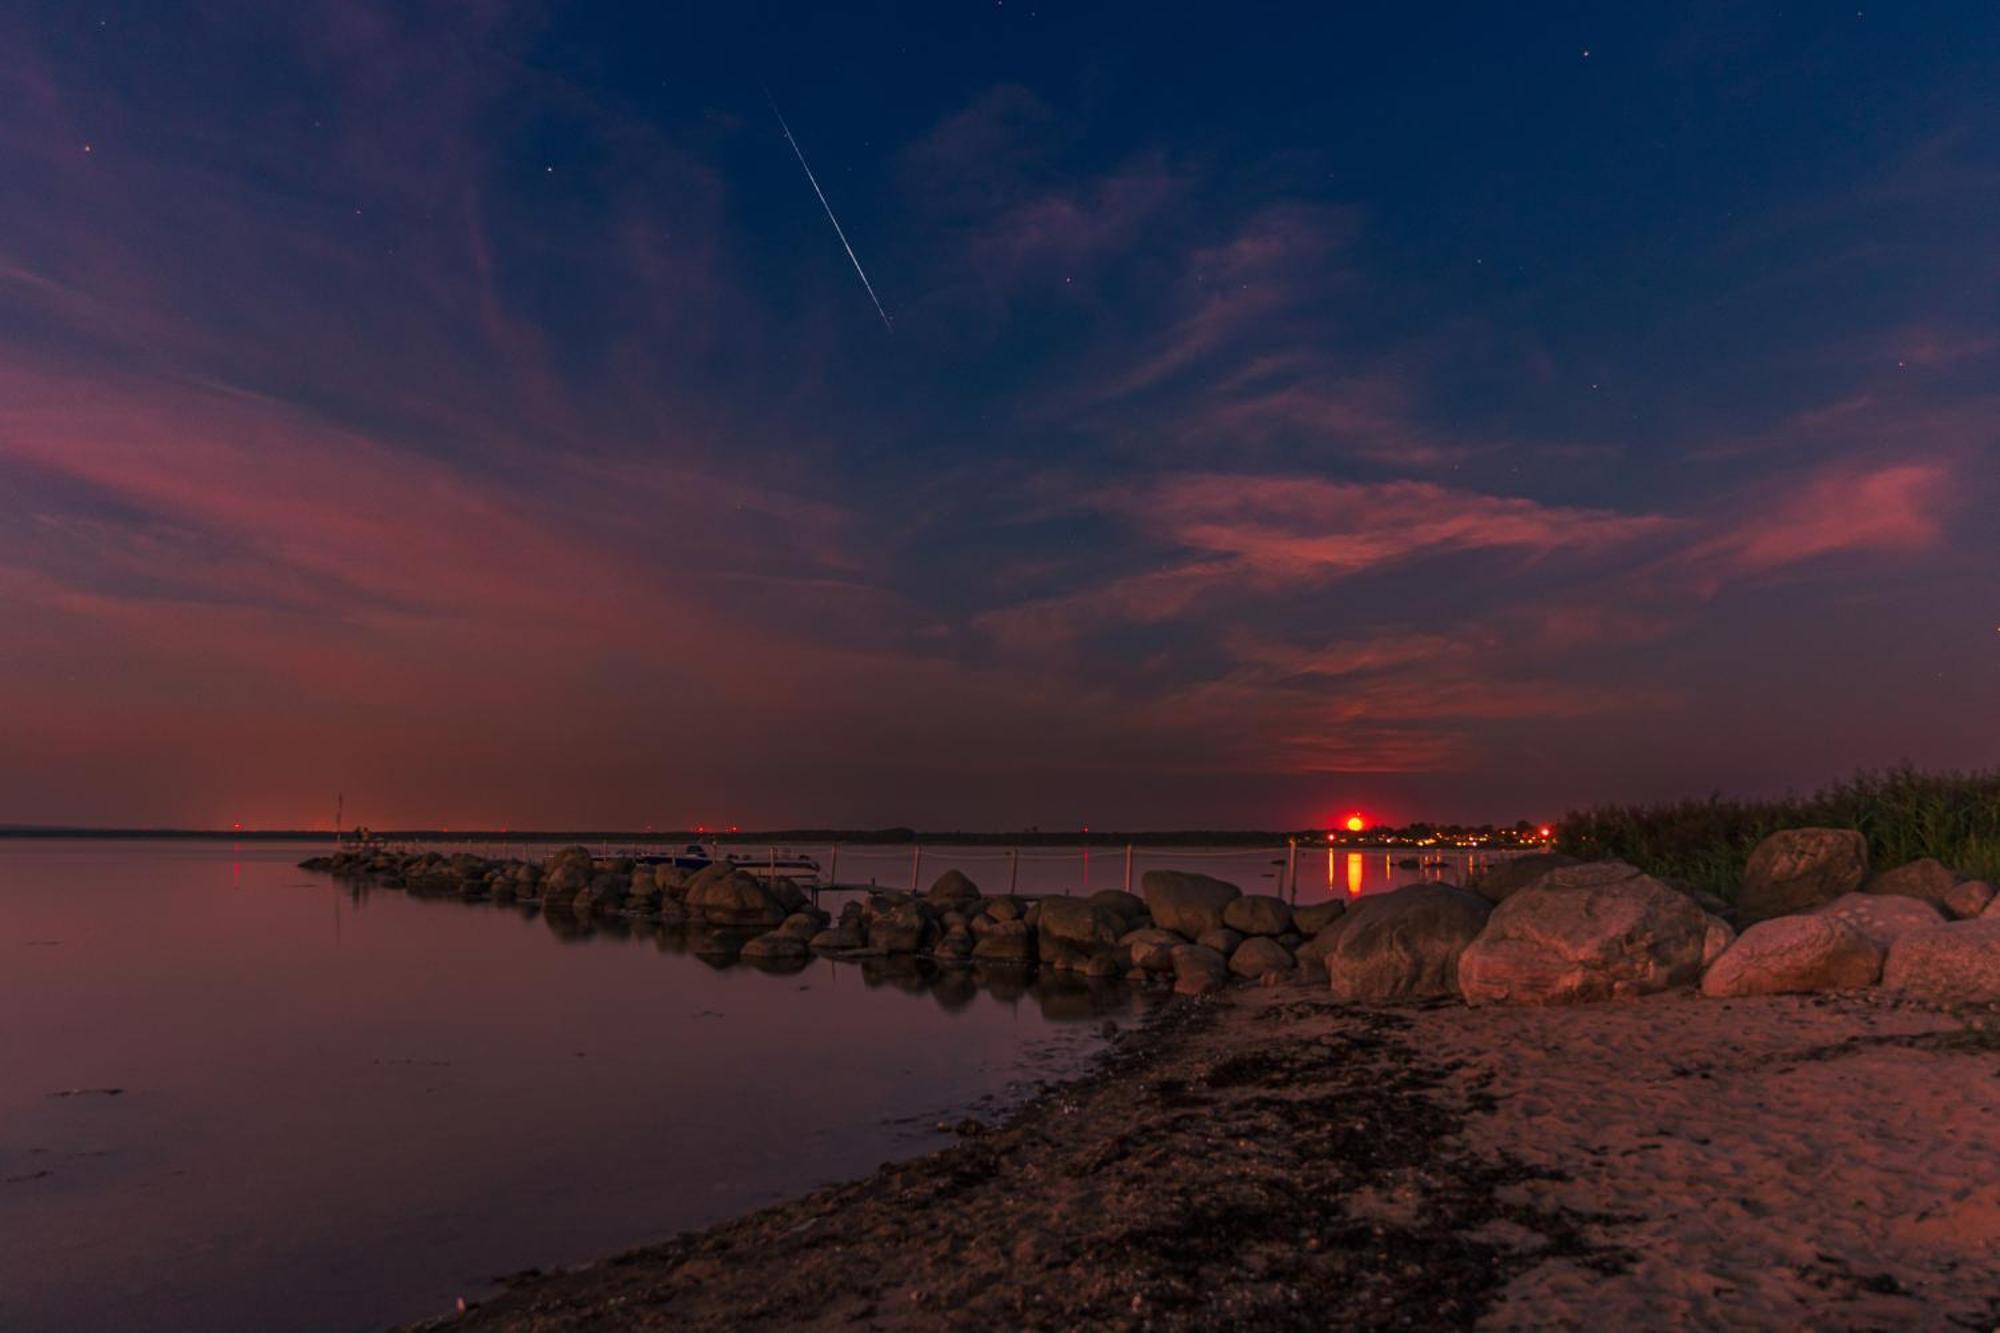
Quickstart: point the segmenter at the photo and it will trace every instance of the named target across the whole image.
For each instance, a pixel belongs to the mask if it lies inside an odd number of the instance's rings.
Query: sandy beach
[[[1456,1003],[1390,1010],[1336,1005],[1319,989],[1279,985],[1166,1004],[1145,1027],[1123,1033],[1098,1071],[1035,1100],[1002,1127],[972,1126],[955,1147],[699,1232],[567,1273],[518,1275],[500,1296],[423,1327],[520,1330],[639,1328],[1433,1328],[1438,1327],[1991,1328],[2000,1322],[2000,1047],[1995,1015],[1902,1007],[1879,993],[1711,1001],[1680,994],[1578,1007],[1468,1009]]]

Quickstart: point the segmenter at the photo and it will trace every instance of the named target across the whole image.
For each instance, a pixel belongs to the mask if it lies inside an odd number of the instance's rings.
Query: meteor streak
[[[793,149],[847,254],[887,330],[893,332],[893,322],[886,313],[851,245],[848,241],[825,195],[805,158],[801,149],[778,108],[774,98],[766,87],[767,97],[788,143]]]

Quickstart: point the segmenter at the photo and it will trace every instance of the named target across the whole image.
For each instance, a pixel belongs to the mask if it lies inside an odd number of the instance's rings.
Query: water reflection
[[[0,1326],[12,1333],[91,1327],[371,1328],[430,1314],[479,1289],[465,1276],[583,1261],[870,1169],[885,1157],[934,1146],[933,1125],[987,1097],[1075,1068],[1097,1043],[1093,1019],[1139,1011],[1131,987],[996,966],[944,967],[917,958],[811,962],[772,975],[735,961],[749,933],[688,930],[307,878],[292,868],[305,849],[133,844],[0,845],[0,1125],[0,1176],[50,1174],[0,1191]],[[53,1088],[123,1087],[118,1099],[48,1098]]]

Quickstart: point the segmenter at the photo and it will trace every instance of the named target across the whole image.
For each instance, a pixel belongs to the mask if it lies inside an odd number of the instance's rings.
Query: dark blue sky
[[[339,790],[373,823],[1289,824],[1359,806],[1389,817],[1547,817],[1573,801],[1807,786],[1865,764],[1989,765],[2000,716],[1994,511],[2000,450],[2000,13],[1989,6],[1676,5],[1612,14],[1593,7],[947,4],[872,7],[324,4],[18,5],[0,23],[0,588],[0,819],[311,823]],[[895,324],[886,331],[778,128],[769,87]]]

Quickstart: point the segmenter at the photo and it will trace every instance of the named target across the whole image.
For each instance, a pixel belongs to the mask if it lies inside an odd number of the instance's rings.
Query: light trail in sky
[[[766,94],[787,141],[793,149],[847,254],[887,330],[893,332],[893,325],[835,215],[811,168],[770,92],[766,87]]]

